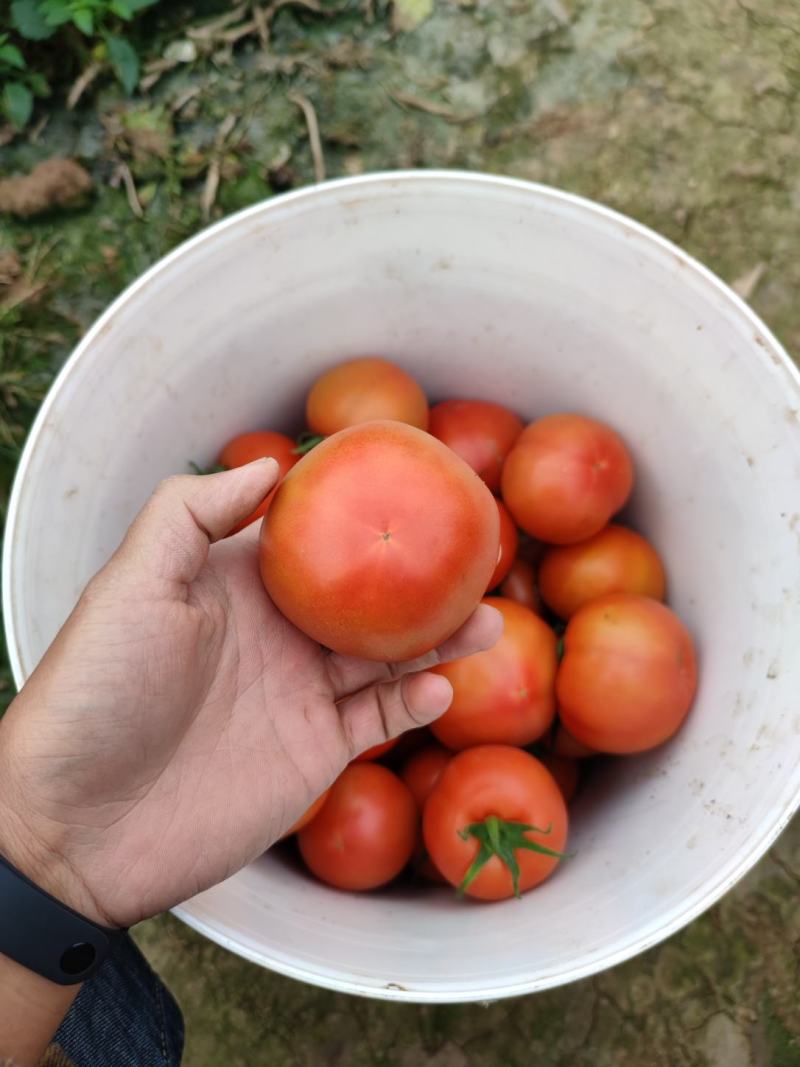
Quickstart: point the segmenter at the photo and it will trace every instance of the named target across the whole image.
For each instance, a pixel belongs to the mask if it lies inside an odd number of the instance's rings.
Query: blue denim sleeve
[[[178,1005],[130,938],[126,937],[94,976],[84,984],[56,1034],[43,1063],[70,1065],[74,1067],[180,1067],[184,1038],[184,1024]]]

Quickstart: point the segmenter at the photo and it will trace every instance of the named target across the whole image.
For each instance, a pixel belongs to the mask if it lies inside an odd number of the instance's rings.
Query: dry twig
[[[326,179],[326,169],[319,128],[316,112],[312,103],[307,97],[296,91],[288,94],[288,99],[295,104],[302,110],[306,123],[310,148],[314,166],[315,180],[320,183]]]
[[[86,90],[94,81],[102,70],[102,64],[93,62],[86,67],[72,85],[68,94],[66,104],[68,110],[73,110],[76,106]]]

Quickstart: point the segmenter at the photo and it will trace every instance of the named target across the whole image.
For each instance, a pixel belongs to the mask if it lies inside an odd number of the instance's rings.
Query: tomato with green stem
[[[376,888],[394,879],[408,863],[416,847],[419,816],[414,798],[405,784],[385,766],[373,762],[352,762],[330,788],[328,797],[321,810],[298,834],[299,850],[307,866],[320,880],[340,889],[360,891]]]
[[[539,760],[521,749],[502,745],[476,746],[456,755],[445,768],[426,803],[423,819],[424,842],[431,858],[444,877],[462,893],[483,900],[498,900],[519,895],[546,880],[563,859],[568,830],[567,806],[556,781]]]

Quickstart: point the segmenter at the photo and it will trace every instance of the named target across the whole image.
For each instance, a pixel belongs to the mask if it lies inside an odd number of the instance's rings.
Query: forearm
[[[0,955],[0,1065],[12,1064],[16,1067],[34,1067],[39,1061],[78,992],[80,985],[60,986],[26,969],[7,957]]]

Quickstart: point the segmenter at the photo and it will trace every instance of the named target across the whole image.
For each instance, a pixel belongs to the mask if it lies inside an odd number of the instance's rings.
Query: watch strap
[[[127,930],[107,928],[84,917],[43,890],[0,855],[0,952],[30,970],[58,984],[69,985],[84,981],[95,972]]]

